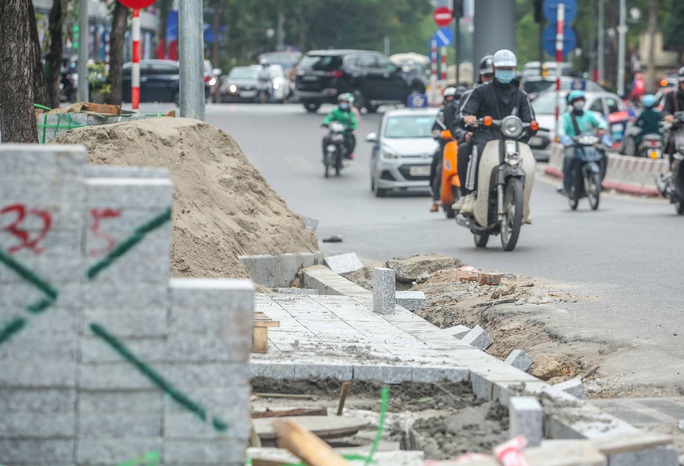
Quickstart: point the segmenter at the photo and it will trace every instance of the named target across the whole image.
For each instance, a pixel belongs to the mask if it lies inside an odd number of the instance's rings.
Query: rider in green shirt
[[[358,121],[356,115],[351,108],[351,99],[349,94],[341,94],[338,98],[338,107],[326,116],[323,122],[323,126],[328,126],[331,122],[336,121],[344,125],[347,129],[345,136],[345,143],[348,147],[346,158],[353,158],[352,156],[355,145],[355,139],[352,133],[358,126]],[[323,145],[323,151],[325,153],[326,143],[324,138]]]

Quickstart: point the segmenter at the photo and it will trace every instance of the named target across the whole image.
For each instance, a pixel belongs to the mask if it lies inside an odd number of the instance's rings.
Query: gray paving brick
[[[489,336],[478,324],[467,334],[461,339],[461,341],[484,351],[493,343],[492,339]]]
[[[334,273],[342,274],[356,271],[362,269],[363,265],[355,253],[351,253],[325,257],[325,263]]]
[[[414,366],[412,369],[412,381],[415,382],[431,383],[443,381],[459,382],[468,380],[469,376],[469,370],[464,367],[452,366],[454,367],[442,366]]]
[[[39,359],[21,360],[12,359],[8,360],[0,360],[0,387],[13,388],[69,388],[76,386],[76,366],[75,361],[71,361],[44,359]]]
[[[202,386],[221,387],[232,387],[240,384],[249,378],[249,370],[246,364],[242,363],[202,363],[192,362],[190,363],[168,363],[157,366],[162,375],[168,379],[170,383],[182,390],[186,387]]]
[[[86,149],[81,145],[36,145],[14,144],[3,144],[0,150],[0,174],[10,177],[20,175],[41,178],[63,175],[79,175],[83,173],[87,156]]]
[[[177,309],[171,309],[170,316],[170,331],[173,333],[181,333],[185,335],[195,334],[196,335],[220,335],[227,339],[230,335],[251,335],[252,331],[254,316],[254,312],[238,311],[230,308],[226,309],[209,309],[205,310]]]
[[[585,397],[583,385],[581,379],[577,378],[560,383],[556,384],[552,386],[552,391],[556,392],[560,391],[571,395],[579,399],[584,399]]]
[[[293,363],[284,361],[282,362],[265,362],[256,360],[252,360],[249,365],[250,378],[261,377],[280,379],[295,379],[295,366]]]
[[[165,338],[128,338],[117,336],[120,341],[139,358],[146,362],[163,362],[168,360],[167,353],[167,346]],[[104,341],[97,337],[88,337],[86,338],[81,338],[81,357],[80,361],[84,363],[104,363],[119,362],[123,359],[119,354]]]
[[[378,365],[354,365],[353,370],[353,378],[356,380],[371,380],[383,383],[399,383],[412,380],[413,375],[412,366],[397,366],[376,364]]]
[[[19,439],[53,438],[54,439],[63,438],[67,439],[75,436],[75,411],[70,412],[50,413],[26,412],[14,412],[10,414],[4,413],[0,417],[0,439],[6,439],[10,438]],[[5,411],[2,408],[0,412]]]
[[[26,282],[21,283],[9,284],[0,284],[0,309],[24,309],[30,305],[42,300],[46,297],[45,293],[33,285]],[[70,283],[50,282],[51,286],[57,290],[58,296],[56,302],[51,306],[50,310],[59,309],[78,309],[81,290],[81,285],[78,283]]]
[[[53,360],[74,361],[78,353],[78,342],[74,334],[70,335],[65,333],[52,335],[40,334],[33,332],[30,326],[32,322],[29,320],[29,327],[25,330],[13,336],[10,344],[4,345],[0,351],[0,360],[7,359],[30,360],[34,360],[38,361],[44,358]]]
[[[116,391],[113,389],[98,391],[79,391],[78,408],[79,413],[90,414],[95,414],[124,413],[135,414],[144,416],[148,413],[155,413],[160,412],[163,408],[163,399],[165,395],[162,391],[155,387],[149,390],[138,390]]]
[[[464,325],[459,325],[452,327],[442,330],[457,339],[461,339],[471,331],[471,328],[468,327]]]
[[[57,256],[47,253],[37,256],[31,250],[24,253],[21,251],[13,255],[14,258],[31,269],[34,273],[43,278],[50,281],[71,282],[76,282],[80,280],[82,276],[82,262],[77,253],[65,256]],[[24,283],[25,279],[20,276],[14,271],[3,265],[0,268],[0,283]]]
[[[679,463],[677,450],[670,448],[654,448],[639,451],[615,454],[608,457],[608,466],[677,466]]]
[[[373,309],[375,313],[383,315],[390,315],[395,313],[396,299],[396,291],[395,270],[386,268],[375,268],[373,271]]]
[[[543,410],[541,405],[535,397],[511,397],[509,401],[509,433],[510,439],[521,434],[527,439],[529,446],[536,447],[540,445],[543,438]]]
[[[162,438],[130,438],[98,439],[94,438],[87,441],[79,441],[76,452],[77,461],[79,465],[100,466],[116,464],[149,451],[156,450],[161,451],[163,443]]]
[[[79,412],[78,421],[79,443],[85,443],[89,442],[91,438],[134,438],[138,437],[141,438],[158,437],[162,436],[162,415],[161,411],[154,412],[148,411],[143,415],[131,413],[111,411],[107,413],[87,414],[89,413]]]
[[[127,362],[120,362],[118,363],[86,364],[81,364],[78,378],[79,388],[82,390],[128,390],[151,389],[156,386],[135,367],[131,364]]]
[[[275,292],[282,294],[305,295],[319,295],[319,291],[314,289],[302,288],[276,288]]]
[[[96,323],[102,326],[115,336],[120,337],[159,337],[166,336],[169,331],[169,326],[167,320],[168,312],[166,308],[162,307],[158,307],[151,309],[146,309],[134,310],[131,308],[117,308],[110,310],[99,310],[85,309],[83,312],[83,318],[81,322],[81,333],[87,335],[94,335],[89,327],[91,323]]]
[[[168,464],[186,465],[190,462],[218,464],[225,465],[240,464],[244,464],[245,458],[245,442],[231,439],[210,441],[186,440],[171,440],[164,441],[164,461]]]
[[[294,371],[294,375],[295,379],[320,378],[330,378],[345,381],[353,379],[353,366],[350,364],[318,364],[296,363]]]
[[[426,299],[424,292],[420,291],[396,291],[396,303],[401,306],[410,311],[414,312],[418,309],[425,303]]]
[[[517,349],[511,352],[504,362],[526,373],[533,363],[533,359],[526,354],[523,350]]]
[[[87,196],[87,205],[91,208],[125,209],[132,207],[138,209],[159,209],[160,213],[164,209],[169,208],[173,200],[173,184],[169,179],[149,178],[92,178],[85,181]]]
[[[251,332],[244,332],[240,334],[234,335],[229,334],[221,336],[217,335],[207,335],[179,333],[173,333],[168,338],[166,346],[166,356],[169,361],[180,362],[189,362],[193,361],[202,362],[237,362],[248,363],[251,354],[252,344]]]
[[[181,279],[175,278],[170,281],[171,298],[171,305],[173,310],[194,310],[229,309],[235,312],[241,311],[252,312],[254,308],[254,284],[248,280],[210,279]]]
[[[30,412],[43,413],[56,413],[73,411],[76,400],[76,392],[72,389],[56,389],[47,388],[43,389],[0,389],[0,406],[3,413]]]
[[[88,282],[83,288],[83,299],[82,304],[84,309],[95,310],[124,311],[141,310],[149,311],[154,310],[167,310],[169,303],[169,296],[168,287],[161,283],[150,286],[153,284],[129,284],[109,282],[106,277],[107,271],[105,270],[92,282]]]
[[[38,440],[32,439],[0,439],[0,457],[4,463],[10,464],[17,463],[29,463],[33,462],[49,465],[57,464],[61,463],[66,464],[74,464],[74,441],[70,439],[42,439]]]

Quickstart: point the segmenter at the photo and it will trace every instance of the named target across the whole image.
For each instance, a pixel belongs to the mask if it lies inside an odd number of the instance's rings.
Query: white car
[[[290,92],[289,82],[285,76],[284,70],[281,65],[273,64],[269,66],[271,78],[271,83],[273,91],[273,95],[272,100],[276,102],[283,103],[287,100]]]
[[[433,108],[403,109],[390,111],[385,114],[381,124],[379,133],[369,133],[365,141],[374,143],[370,164],[371,188],[377,197],[384,197],[390,191],[429,191],[429,181],[430,169],[434,153],[438,146],[432,135],[432,128],[439,109]]]

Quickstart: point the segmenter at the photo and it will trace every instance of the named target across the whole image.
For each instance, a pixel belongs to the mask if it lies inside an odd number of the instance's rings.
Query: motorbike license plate
[[[410,167],[409,172],[410,175],[415,177],[422,176],[429,176],[430,174],[430,166],[426,165],[421,165],[419,166],[414,166]]]
[[[239,93],[240,97],[244,98],[248,98],[255,97],[256,95],[256,91],[243,91]]]

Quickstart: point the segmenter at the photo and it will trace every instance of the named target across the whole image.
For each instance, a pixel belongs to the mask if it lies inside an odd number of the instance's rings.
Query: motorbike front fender
[[[599,174],[600,172],[600,168],[597,162],[589,162],[585,163],[582,167],[582,172],[584,175],[593,174]]]

